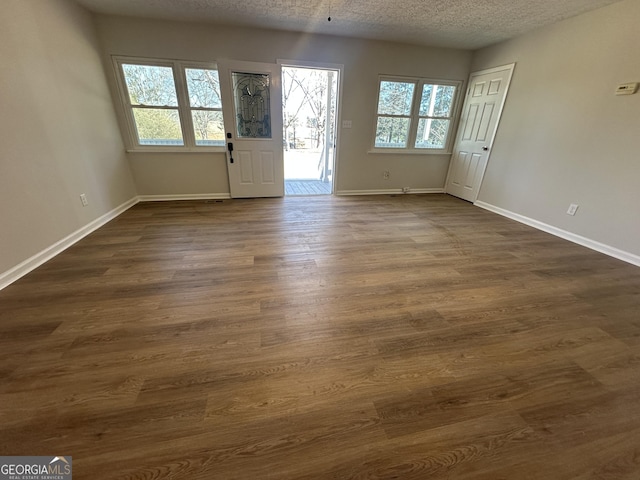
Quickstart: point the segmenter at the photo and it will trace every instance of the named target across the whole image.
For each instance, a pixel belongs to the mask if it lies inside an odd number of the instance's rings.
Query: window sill
[[[190,147],[155,147],[133,148],[126,149],[126,153],[170,153],[174,154],[187,153],[226,153],[226,148],[222,146],[220,147],[200,147],[196,148]]]
[[[385,154],[418,155],[450,155],[453,153],[451,151],[439,150],[430,150],[426,149],[422,150],[418,149],[401,149],[385,148],[383,149],[371,149],[366,153],[371,154]]]

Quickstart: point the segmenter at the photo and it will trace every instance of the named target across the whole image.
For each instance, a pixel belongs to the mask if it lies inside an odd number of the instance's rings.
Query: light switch
[[[352,121],[350,120],[343,120],[342,123],[342,128],[352,128]]]
[[[638,84],[637,82],[635,83],[628,83],[619,85],[616,89],[615,94],[618,95],[630,95],[635,93],[638,89]]]

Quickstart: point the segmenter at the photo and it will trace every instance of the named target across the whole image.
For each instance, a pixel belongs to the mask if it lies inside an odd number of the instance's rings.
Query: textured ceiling
[[[93,12],[151,18],[189,20],[259,27],[405,42],[415,44],[470,49],[477,49],[521,34],[533,29],[613,3],[619,0],[240,0],[75,0]],[[326,21],[330,14],[332,21]]]

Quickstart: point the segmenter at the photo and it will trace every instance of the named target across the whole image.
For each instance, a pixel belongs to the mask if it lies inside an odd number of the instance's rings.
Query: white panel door
[[[284,195],[284,182],[282,108],[281,66],[273,64],[231,61],[220,61],[218,65],[220,80],[227,147],[227,163],[231,198],[280,197]]]
[[[486,167],[515,64],[511,64],[477,72],[471,74],[467,93],[460,122],[446,184],[446,192],[474,203],[477,198]]]

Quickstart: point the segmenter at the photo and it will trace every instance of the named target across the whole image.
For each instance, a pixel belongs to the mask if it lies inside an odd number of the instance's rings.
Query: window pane
[[[424,84],[420,104],[420,110],[419,115],[423,116],[448,117],[450,114],[456,87],[454,86]]]
[[[437,119],[419,119],[415,148],[444,149],[446,145],[447,134],[450,122],[449,120]]]
[[[224,129],[222,112],[218,111],[198,111],[192,111],[192,115],[196,144],[199,146],[221,146],[225,145]]]
[[[132,105],[165,106],[177,106],[177,98],[172,67],[123,64],[122,66],[130,99]]]
[[[379,117],[377,123],[375,146],[381,148],[405,148],[407,144],[409,130],[410,120],[409,118],[399,118]]]
[[[190,107],[218,108],[222,108],[221,100],[219,79],[217,70],[207,69],[199,69],[187,68],[185,70],[190,103]]]
[[[410,115],[415,85],[411,83],[387,81],[381,81],[380,86],[378,109],[378,114],[383,115]]]
[[[239,138],[271,138],[270,103],[270,76],[262,74],[252,73],[232,72],[233,92],[235,103],[237,134]]]
[[[150,109],[134,108],[133,111],[139,143],[141,145],[183,145],[181,126],[178,111],[173,109]]]

